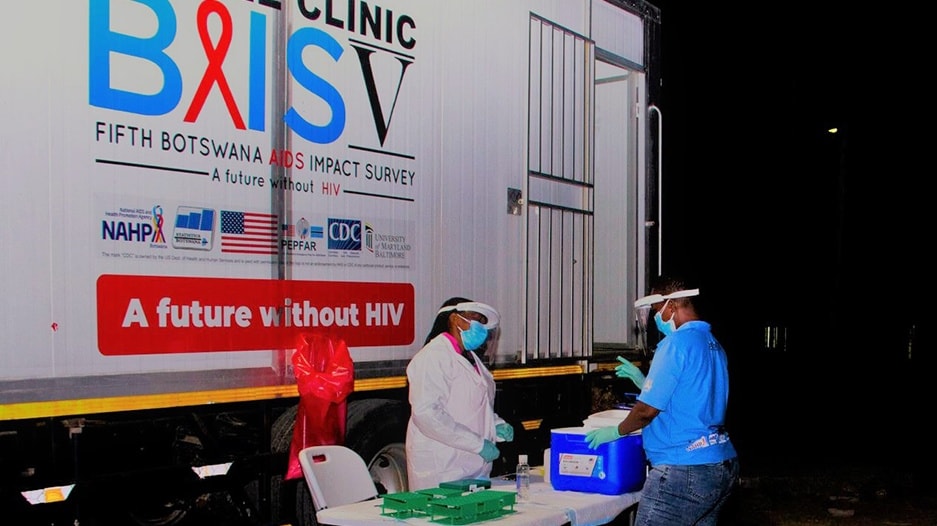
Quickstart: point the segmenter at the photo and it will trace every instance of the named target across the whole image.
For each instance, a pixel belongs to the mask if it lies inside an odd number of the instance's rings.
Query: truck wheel
[[[301,490],[306,490],[306,498],[310,498],[304,480],[301,484],[297,481],[284,479],[288,465],[285,461],[280,472],[272,475],[270,479],[270,507],[273,523],[278,524],[288,524],[293,523],[299,526],[310,526],[316,524],[313,513],[312,522],[303,522],[298,519],[304,515],[297,504],[303,500],[297,498]],[[271,428],[271,453],[283,453],[286,460],[290,449],[299,405],[293,405],[285,410],[274,422]],[[311,501],[308,507],[312,508]]]
[[[410,413],[408,404],[402,401],[385,399],[368,399],[349,402],[345,445],[354,450],[363,458],[368,466],[380,494],[408,491],[405,448],[406,431]]]
[[[373,399],[350,401],[347,408],[347,419],[344,445],[356,451],[364,460],[368,467],[379,493],[384,494],[408,490],[405,449],[406,428],[409,417],[409,406],[405,403],[395,400]],[[304,480],[298,483],[295,493],[296,501],[296,519],[299,526],[316,526],[315,511],[307,485]]]
[[[402,401],[378,399],[353,401],[348,404],[345,445],[354,450],[364,459],[381,494],[408,490],[404,442],[410,407]],[[283,481],[283,474],[271,476],[271,507],[275,523],[293,522],[298,526],[317,526],[314,507],[305,480]],[[285,411],[273,424],[271,434],[271,448],[273,453],[289,453],[297,411],[297,405]]]

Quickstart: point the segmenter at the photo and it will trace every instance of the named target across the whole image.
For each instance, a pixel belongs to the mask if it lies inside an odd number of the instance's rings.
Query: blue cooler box
[[[599,446],[596,450],[589,449],[585,434],[592,428],[580,428],[560,428],[551,430],[550,473],[550,482],[554,489],[578,491],[614,495],[636,491],[642,488],[646,475],[646,462],[641,434],[628,435]]]

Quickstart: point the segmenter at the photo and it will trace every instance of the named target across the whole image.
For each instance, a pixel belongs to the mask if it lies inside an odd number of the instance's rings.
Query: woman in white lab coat
[[[483,348],[490,334],[499,324],[499,313],[489,305],[458,297],[446,301],[437,313],[437,318],[422,348],[411,360],[407,368],[411,414],[406,435],[406,450],[409,490],[433,488],[443,482],[471,478],[486,479],[490,477],[492,462],[500,453],[494,442],[513,440],[513,428],[494,412],[495,384],[490,372],[473,351]]]

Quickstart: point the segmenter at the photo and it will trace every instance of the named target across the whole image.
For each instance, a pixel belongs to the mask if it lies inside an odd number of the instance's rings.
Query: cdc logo
[[[328,218],[328,250],[335,250],[360,251],[362,244],[361,237],[362,229],[360,220],[337,219]]]

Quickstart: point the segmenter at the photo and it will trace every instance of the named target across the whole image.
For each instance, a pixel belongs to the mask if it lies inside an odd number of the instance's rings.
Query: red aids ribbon
[[[208,59],[208,63],[202,79],[184,118],[184,122],[195,122],[205,102],[213,84],[217,83],[229,112],[237,129],[245,129],[244,123],[221,67],[231,42],[233,29],[233,24],[230,14],[223,4],[217,0],[203,0],[198,9],[197,16],[197,23],[200,39]],[[213,46],[208,27],[208,18],[213,12],[221,18],[222,28],[217,47]]]
[[[152,241],[154,243],[165,243],[166,241],[163,231],[164,219],[162,207],[158,205],[153,207],[153,221],[155,232]]]
[[[162,215],[153,218],[154,227],[155,231],[152,241],[154,243],[165,243],[166,241],[163,230],[164,218]]]

